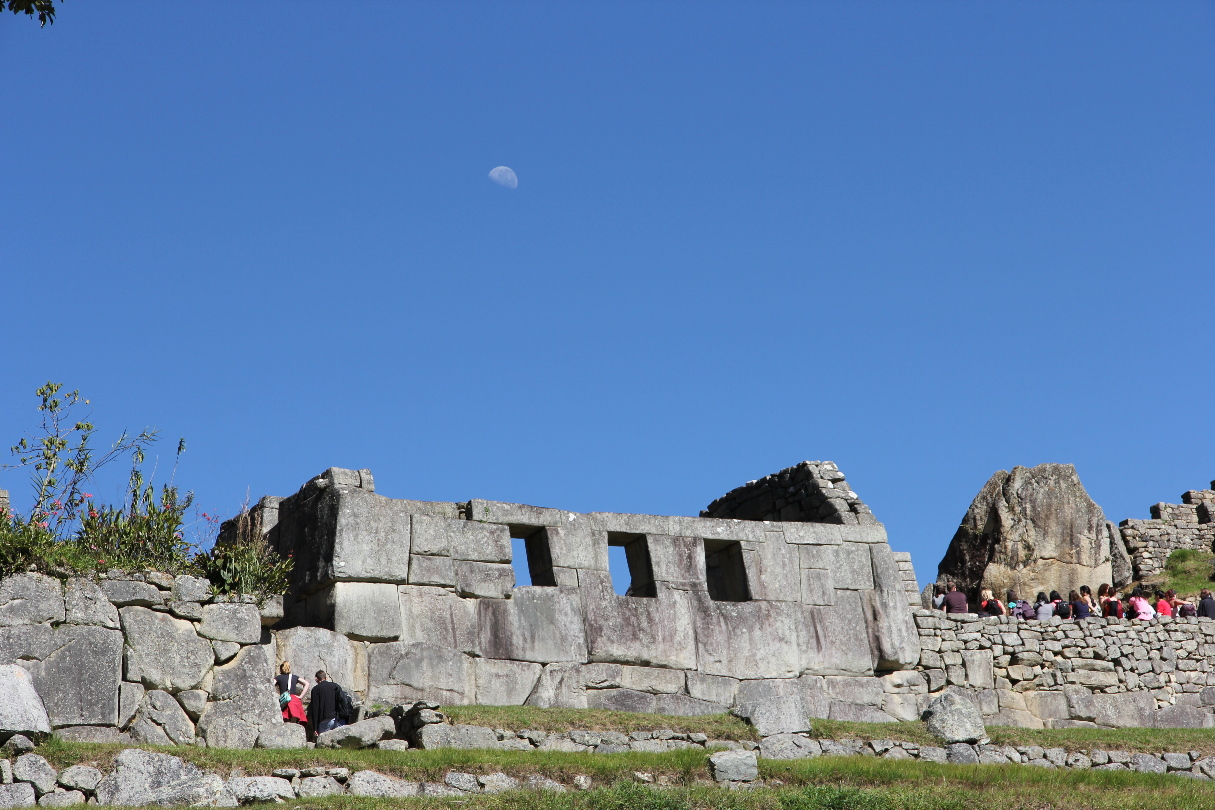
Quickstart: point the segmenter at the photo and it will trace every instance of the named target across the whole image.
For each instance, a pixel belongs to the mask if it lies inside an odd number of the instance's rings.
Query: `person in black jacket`
[[[1210,589],[1203,588],[1200,592],[1200,600],[1197,609],[1197,616],[1200,618],[1208,618],[1215,619],[1215,598],[1212,598],[1212,593]]]
[[[317,683],[311,689],[311,701],[307,711],[309,722],[315,734],[320,734],[346,724],[344,719],[339,716],[338,709],[338,695],[340,687],[328,678],[327,673],[323,670],[318,670],[315,675]]]

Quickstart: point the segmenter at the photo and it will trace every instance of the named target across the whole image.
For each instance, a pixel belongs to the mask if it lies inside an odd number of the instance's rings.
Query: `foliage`
[[[158,498],[151,484],[140,488],[133,486],[128,507],[96,506],[90,501],[79,532],[70,542],[100,569],[114,568],[131,571],[150,570],[176,574],[194,571],[190,556],[191,548],[182,535],[183,514],[192,505],[192,495],[180,496],[176,487],[164,485]]]
[[[260,510],[249,510],[247,503],[237,517],[226,523],[215,545],[209,553],[200,553],[195,561],[217,593],[254,595],[260,600],[272,595],[282,594],[288,589],[293,562],[290,556],[284,558],[271,548],[264,535]]]
[[[37,15],[41,28],[48,23],[54,23],[56,10],[54,6],[54,0],[7,0],[7,7],[12,13],[17,14],[23,13],[28,16]],[[0,0],[0,10],[6,7],[5,0]]]
[[[1196,595],[1202,588],[1211,587],[1212,570],[1215,559],[1208,550],[1180,549],[1171,552],[1166,562],[1164,573],[1165,581],[1160,584],[1163,589],[1175,589],[1178,594],[1186,597]]]
[[[25,520],[22,516],[10,510],[0,516],[0,577],[27,570],[31,566],[51,558],[55,549],[55,536],[40,524]]]

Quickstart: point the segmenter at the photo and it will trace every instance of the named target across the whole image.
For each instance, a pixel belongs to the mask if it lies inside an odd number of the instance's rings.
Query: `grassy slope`
[[[1172,777],[1130,773],[1055,771],[1019,766],[956,766],[855,757],[782,762],[761,760],[761,777],[783,781],[783,788],[728,792],[709,784],[705,753],[689,750],[657,754],[582,754],[550,752],[478,751],[230,751],[203,749],[167,749],[221,775],[237,768],[250,775],[268,773],[275,768],[320,765],[369,768],[407,778],[438,781],[449,769],[475,773],[505,772],[519,777],[538,772],[565,782],[578,773],[592,776],[598,789],[589,792],[554,795],[527,792],[498,796],[464,796],[456,803],[470,808],[560,810],[768,810],[874,810],[890,808],[913,810],[947,810],[951,808],[1018,810],[1116,810],[1136,806],[1159,808],[1215,808],[1215,785]],[[53,742],[40,750],[58,767],[83,762],[104,766],[121,747]],[[296,800],[292,808],[370,808],[384,806],[453,804],[451,799],[385,802],[344,797],[321,800]],[[632,784],[635,770],[645,772],[674,787],[661,791]]]
[[[1211,574],[1215,559],[1210,552],[1197,550],[1183,550],[1173,551],[1168,557],[1160,586],[1162,590],[1173,589],[1183,597],[1196,597],[1201,588],[1212,587]]]

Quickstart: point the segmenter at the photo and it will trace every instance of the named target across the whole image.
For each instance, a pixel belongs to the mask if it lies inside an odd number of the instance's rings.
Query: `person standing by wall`
[[[338,709],[340,688],[337,684],[330,680],[326,671],[318,670],[315,675],[317,683],[312,689],[310,702],[307,714],[308,720],[315,734],[320,734],[346,724],[344,719],[340,717]]]
[[[301,699],[309,687],[308,681],[291,673],[291,665],[289,661],[284,661],[280,666],[280,674],[273,679],[272,684],[276,688],[284,722],[297,722],[303,724],[307,721]]]

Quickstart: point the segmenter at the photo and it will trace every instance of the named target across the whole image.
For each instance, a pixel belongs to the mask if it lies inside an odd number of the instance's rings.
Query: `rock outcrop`
[[[1010,588],[1026,599],[1041,591],[1059,590],[1062,594],[1085,583],[1093,587],[1113,581],[1111,542],[1121,542],[1099,506],[1088,496],[1072,464],[1044,464],[1029,468],[1017,466],[1011,472],[1001,471],[992,476],[973,501],[938,568],[938,581],[951,580],[974,596],[978,588],[990,588],[1001,597]]]

